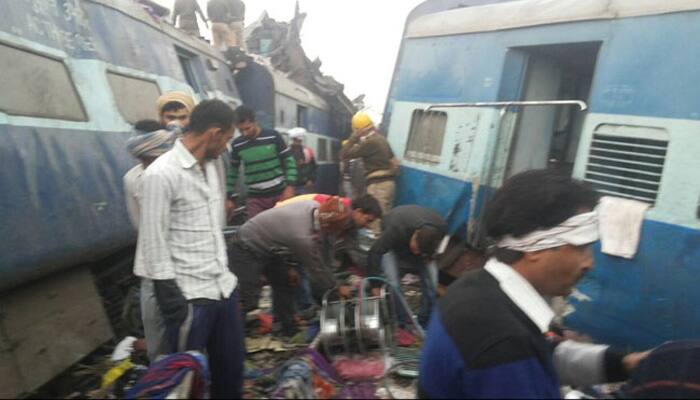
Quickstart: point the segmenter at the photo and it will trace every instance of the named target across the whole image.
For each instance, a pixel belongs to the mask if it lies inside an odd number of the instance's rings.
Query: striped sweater
[[[231,166],[227,174],[227,193],[232,194],[235,190],[241,163],[244,167],[245,182],[248,191],[248,195],[252,197],[264,197],[277,195],[283,191],[288,184],[295,184],[297,180],[297,172],[295,160],[282,138],[275,130],[262,129],[258,137],[251,140],[241,135],[233,141],[231,153]]]

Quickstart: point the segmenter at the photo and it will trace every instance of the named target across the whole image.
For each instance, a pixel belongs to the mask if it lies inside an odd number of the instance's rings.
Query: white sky
[[[300,10],[308,14],[302,32],[302,44],[309,58],[320,57],[323,63],[321,70],[325,75],[331,75],[345,85],[345,93],[351,100],[361,94],[366,94],[365,103],[372,110],[372,115],[378,117],[383,111],[398,51],[406,15],[423,0],[300,0]],[[246,23],[253,23],[266,9],[271,17],[279,21],[289,21],[294,15],[295,0],[250,0],[246,2]],[[173,0],[155,0],[159,3],[172,9]],[[198,0],[205,14],[207,0]]]

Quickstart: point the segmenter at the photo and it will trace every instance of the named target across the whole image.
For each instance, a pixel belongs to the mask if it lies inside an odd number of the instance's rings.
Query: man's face
[[[182,108],[174,111],[166,111],[162,113],[161,120],[161,125],[167,126],[171,123],[177,123],[181,128],[185,128],[189,124],[190,112],[188,112],[186,108]]]
[[[592,270],[594,265],[592,245],[575,246],[573,245],[567,245],[556,248],[541,251],[537,262],[539,271],[538,276],[540,277],[535,285],[536,289],[543,295],[550,296],[568,296],[576,285],[588,271]]]
[[[296,139],[292,139],[292,145],[298,146],[302,146],[302,140],[300,139],[294,138]]]
[[[257,122],[245,121],[247,122],[240,123],[236,125],[237,128],[241,133],[244,137],[251,139],[255,138],[259,132],[259,127]]]
[[[228,130],[222,130],[221,128],[213,127],[208,130],[207,135],[210,135],[206,153],[206,158],[211,160],[219,157],[223,152],[227,150],[227,145],[233,137],[235,130],[232,125]]]
[[[376,217],[371,214],[364,213],[364,211],[360,209],[355,209],[352,213],[352,217],[354,225],[359,229],[366,228],[370,224],[375,221]]]

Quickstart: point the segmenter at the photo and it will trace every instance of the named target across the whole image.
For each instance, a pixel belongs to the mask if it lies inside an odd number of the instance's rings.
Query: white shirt
[[[144,170],[143,165],[139,163],[125,174],[123,178],[124,189],[125,193],[127,209],[130,220],[135,229],[138,230],[140,217],[140,207],[143,185],[143,178]]]
[[[186,299],[204,298],[215,300],[228,298],[237,285],[237,278],[229,270],[223,231],[225,222],[223,212],[222,183],[214,162],[207,161],[202,168],[178,138],[172,150],[161,156],[148,167],[144,173],[141,220],[134,271],[137,276],[155,280],[175,279]]]
[[[550,331],[550,325],[555,315],[548,304],[529,282],[510,266],[500,262],[496,258],[491,258],[486,264],[484,269],[492,275],[499,283],[500,287],[503,291],[528,317],[543,333]]]

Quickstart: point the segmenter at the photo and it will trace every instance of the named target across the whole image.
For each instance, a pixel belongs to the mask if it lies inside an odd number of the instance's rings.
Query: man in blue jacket
[[[598,240],[597,215],[594,210],[598,202],[596,192],[554,170],[533,170],[514,176],[495,194],[485,213],[486,233],[495,243],[492,254],[484,269],[467,273],[450,287],[433,312],[421,360],[419,389],[423,398],[561,398],[560,384],[582,385],[624,380],[631,369],[644,357],[645,353],[624,355],[614,351],[607,346],[579,343],[561,339],[552,325],[554,314],[546,301],[548,297],[569,295],[574,286],[593,266],[591,244]]]

